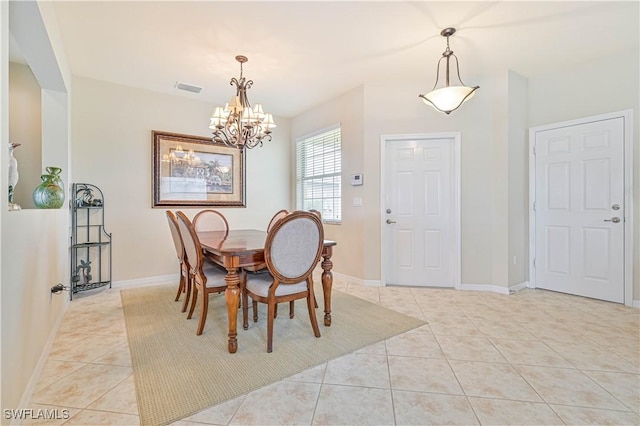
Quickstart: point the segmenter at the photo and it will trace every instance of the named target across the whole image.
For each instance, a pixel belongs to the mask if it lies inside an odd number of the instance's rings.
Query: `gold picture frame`
[[[214,142],[208,137],[193,136],[152,130],[153,168],[153,208],[176,207],[205,207],[209,206],[222,207],[245,207],[245,158],[243,150]]]

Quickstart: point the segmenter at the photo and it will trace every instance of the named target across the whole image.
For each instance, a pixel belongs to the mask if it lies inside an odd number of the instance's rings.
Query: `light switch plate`
[[[362,205],[362,198],[356,197],[357,198],[353,198],[353,206],[356,207],[361,207]]]

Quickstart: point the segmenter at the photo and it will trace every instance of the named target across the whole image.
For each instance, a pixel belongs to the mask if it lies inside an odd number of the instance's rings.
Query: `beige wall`
[[[279,118],[273,142],[247,153],[247,208],[223,208],[233,227],[265,228],[272,213],[281,208],[292,208],[292,139],[340,121],[343,127],[344,169],[343,225],[327,226],[327,236],[340,242],[335,255],[335,271],[367,281],[380,280],[380,138],[381,134],[461,132],[462,283],[505,286],[518,282],[521,270],[507,266],[512,253],[524,250],[519,239],[522,225],[516,212],[522,206],[520,197],[514,197],[522,183],[503,184],[500,179],[523,176],[517,170],[522,161],[520,125],[524,107],[515,93],[525,93],[525,81],[507,73],[468,81],[482,86],[475,98],[451,116],[436,113],[417,99],[417,93],[425,82],[399,82],[365,85],[291,120]],[[60,80],[70,89],[70,79],[50,3],[22,3],[40,28],[30,21],[20,29],[29,37],[47,33],[42,47],[55,51],[56,67],[49,81],[47,68],[33,74],[50,83],[43,99],[43,162],[53,161],[65,167],[65,183],[87,181],[104,189],[108,230],[114,234],[114,280],[125,281],[176,274],[176,263],[163,209],[151,209],[151,129],[209,136],[208,119],[212,104],[81,78],[74,79],[71,95],[71,154],[68,147],[66,95],[60,93]],[[1,396],[2,408],[18,407],[65,306],[65,296],[51,296],[49,288],[57,282],[68,283],[68,209],[7,212],[6,196],[0,197],[0,231]],[[634,108],[635,300],[640,299],[640,237],[640,176],[638,139],[639,81],[638,51],[528,80],[527,127],[630,108]],[[0,2],[0,142],[6,147],[9,141],[8,84],[9,2]],[[7,149],[0,149],[0,188],[6,188]],[[350,174],[363,172],[364,186],[352,188],[348,183]],[[351,207],[352,197],[363,197],[363,208]],[[189,209],[190,217],[198,210]]]
[[[342,144],[342,224],[325,224],[325,237],[339,242],[332,258],[335,271],[353,277],[361,279],[364,275],[365,250],[363,245],[364,235],[363,220],[369,214],[371,207],[365,202],[362,207],[352,207],[352,201],[354,197],[363,197],[363,186],[350,186],[350,174],[363,173],[364,161],[363,152],[366,151],[363,138],[363,95],[362,88],[357,88],[296,117],[291,122],[292,159],[295,155],[295,142],[299,138],[336,124],[341,124]],[[291,171],[292,183],[292,205],[295,205],[295,161],[292,161]],[[363,178],[364,186],[368,186],[370,177],[365,173]]]
[[[417,97],[416,89],[421,83],[407,84],[395,83],[368,85],[351,91],[316,108],[292,119],[292,139],[339,122],[343,130],[343,224],[325,227],[328,235],[335,235],[339,245],[334,256],[335,270],[368,283],[377,283],[381,280],[380,271],[380,139],[381,135],[411,133],[433,133],[462,131],[462,280],[467,283],[480,284],[492,284],[491,251],[486,249],[486,242],[491,240],[492,203],[490,199],[492,192],[491,177],[484,171],[492,169],[492,98],[479,96],[454,115],[445,117],[424,105]],[[352,188],[349,183],[350,175],[362,171],[364,186]],[[352,207],[352,197],[363,197],[363,207]],[[415,103],[406,100],[415,98]]]
[[[73,181],[96,184],[104,193],[106,230],[113,234],[113,281],[136,280],[177,274],[177,262],[164,208],[152,209],[152,152],[151,131],[156,130],[208,137],[212,132],[208,129],[209,117],[213,106],[209,103],[74,76],[72,104],[72,155]],[[274,132],[272,141],[248,151],[246,155],[246,208],[219,207],[232,228],[248,228],[265,229],[272,215],[278,210],[290,207],[290,152],[288,120],[276,117],[277,127]],[[192,218],[199,209],[184,208],[187,215]]]
[[[533,126],[629,108],[634,108],[634,122],[638,123],[638,50],[626,54],[529,80],[515,72],[507,71],[473,82],[482,86],[476,97],[450,116],[436,113],[417,100],[416,89],[421,83],[369,84],[330,101],[317,108],[292,119],[292,139],[340,121],[348,136],[343,136],[343,186],[345,190],[343,204],[345,222],[333,232],[340,244],[334,270],[374,284],[380,280],[380,211],[380,135],[422,133],[461,132],[461,242],[462,284],[482,284],[510,288],[527,282],[528,274],[528,129]],[[634,301],[640,298],[638,279],[638,231],[640,227],[638,200],[639,181],[638,162],[638,124],[634,130],[635,150],[634,154],[635,244],[635,280]],[[364,185],[355,190],[347,184],[350,173],[364,172]],[[363,208],[351,207],[353,194],[363,198]],[[617,79],[609,78],[611,62],[619,65]],[[349,136],[360,130],[363,135],[363,144]],[[616,84],[620,79],[629,83],[624,86]],[[352,216],[358,223],[349,221]],[[416,102],[406,101],[415,98]]]
[[[58,210],[27,209],[8,212],[6,192],[0,199],[0,271],[1,375],[1,408],[25,408],[47,351],[68,301],[66,295],[52,295],[50,289],[54,284],[68,282],[68,246],[69,210],[65,207]],[[38,58],[37,65],[30,64],[42,90],[39,110],[32,106],[38,103],[35,98],[26,100],[32,110],[35,127],[42,121],[42,159],[21,158],[25,169],[41,170],[41,161],[63,167],[63,181],[68,183],[68,106],[65,92],[69,87],[70,80],[65,58],[58,36],[51,3],[11,2],[12,13],[9,21],[8,2],[0,2],[0,137],[0,188],[7,188],[7,145],[9,141],[10,114],[9,109],[8,42],[10,29],[18,42],[27,41],[21,48],[26,57]],[[33,134],[19,125],[17,129],[11,128],[11,136],[29,141]],[[17,187],[28,190],[22,178]],[[2,425],[10,421],[2,416]]]
[[[380,193],[380,135],[426,133],[461,132],[461,259],[462,267],[461,282],[468,284],[492,284],[492,251],[490,242],[492,241],[493,178],[487,171],[493,170],[493,107],[496,82],[490,79],[472,82],[481,86],[477,95],[459,110],[448,116],[437,112],[422,102],[417,95],[424,82],[398,82],[365,86],[365,172],[365,203],[368,212],[364,220],[365,280],[380,280],[380,226],[381,216]]]
[[[508,242],[508,258],[503,261],[509,268],[508,279],[509,287],[517,286],[528,281],[528,238],[529,229],[528,221],[529,217],[528,194],[528,108],[528,79],[510,70],[508,76],[508,211],[509,231]]]
[[[18,161],[19,179],[14,196],[14,202],[18,204],[23,208],[35,208],[32,195],[34,188],[41,183],[40,177],[42,170],[42,146],[41,99],[41,88],[27,64],[9,63],[9,141],[22,144],[14,152],[14,156]]]
[[[607,58],[600,58],[596,61],[579,65],[574,68],[530,79],[529,84],[529,125],[533,127],[558,122],[628,109],[633,109],[633,122],[634,130],[632,140],[634,151],[633,165],[634,233],[634,301],[640,300],[640,127],[639,113],[640,83],[640,64],[639,51],[637,49]]]

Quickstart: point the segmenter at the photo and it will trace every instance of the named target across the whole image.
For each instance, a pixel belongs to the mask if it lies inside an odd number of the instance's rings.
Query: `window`
[[[298,140],[296,148],[296,190],[297,208],[304,210],[314,209],[321,212],[323,222],[332,223],[339,223],[341,219],[341,129],[339,126]]]

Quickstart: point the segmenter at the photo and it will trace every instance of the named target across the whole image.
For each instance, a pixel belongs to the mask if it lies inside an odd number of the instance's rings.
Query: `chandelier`
[[[213,130],[213,141],[242,149],[255,147],[271,140],[271,132],[276,125],[271,114],[264,113],[261,103],[256,105],[252,108],[248,100],[246,91],[253,85],[253,81],[243,77],[243,63],[249,61],[247,57],[239,55],[234,58],[240,63],[240,79],[232,78],[230,84],[236,86],[236,93],[225,107],[216,107],[212,115],[209,128]]]
[[[201,158],[196,155],[192,148],[188,151],[184,151],[181,145],[177,145],[177,147],[168,154],[163,154],[161,162],[170,162],[172,165],[177,166],[181,165],[184,166],[197,166],[203,163],[202,162]]]
[[[431,106],[437,110],[448,114],[455,110],[465,102],[473,97],[479,86],[471,87],[465,86],[460,77],[458,60],[449,46],[449,37],[456,32],[456,28],[446,28],[439,33],[447,39],[447,46],[440,59],[437,66],[437,73],[435,85],[430,92],[425,95],[421,94],[418,96],[423,99],[424,103]],[[450,86],[450,60],[452,56],[455,60],[456,73],[460,85]],[[440,71],[440,63],[446,58],[446,78],[445,85],[437,89]]]

